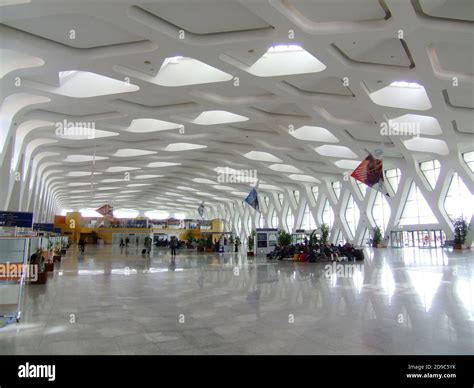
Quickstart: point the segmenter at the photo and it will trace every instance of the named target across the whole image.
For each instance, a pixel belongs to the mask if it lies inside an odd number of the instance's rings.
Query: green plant
[[[204,249],[204,248],[206,244],[204,239],[202,238],[201,237],[198,241],[198,248],[203,249]]]
[[[210,236],[209,235],[205,241],[205,244],[206,248],[212,248],[213,246],[212,237]]]
[[[278,233],[278,240],[279,244],[283,247],[286,247],[290,245],[292,241],[292,237],[291,234],[283,230],[280,230]]]
[[[186,241],[189,247],[189,245],[190,245],[194,242],[194,238],[191,230],[188,230],[186,234]]]
[[[323,223],[320,227],[321,233],[321,244],[323,244],[323,245],[328,243],[329,231],[329,227],[327,224]]]
[[[468,232],[470,226],[466,221],[464,218],[460,217],[453,221],[454,231],[454,243],[460,245],[465,244]]]
[[[375,246],[379,244],[381,244],[383,236],[382,237],[382,233],[380,227],[376,226],[373,230],[373,245]]]
[[[43,252],[41,248],[37,249],[35,253],[30,260],[30,265],[37,265],[38,267],[38,272],[41,273],[45,272],[46,268],[45,264],[45,260],[43,256]]]

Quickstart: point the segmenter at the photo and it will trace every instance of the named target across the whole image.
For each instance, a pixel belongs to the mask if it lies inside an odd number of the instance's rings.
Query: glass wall
[[[305,207],[303,216],[301,224],[301,229],[310,230],[312,230],[317,228],[315,220],[310,211],[308,204],[306,204]]]
[[[329,227],[331,229],[334,223],[334,213],[331,206],[330,205],[328,199],[326,199],[325,204],[323,210],[322,217],[323,223],[327,224]]]
[[[464,183],[457,173],[455,173],[452,178],[444,203],[445,209],[448,215],[452,220],[459,217],[470,219],[474,211],[474,197]]]
[[[400,221],[400,225],[412,225],[429,224],[438,223],[437,219],[433,214],[431,209],[415,182],[412,182],[410,188],[404,207]]]
[[[356,230],[359,220],[360,216],[360,212],[358,207],[354,200],[353,196],[351,195],[350,195],[346,209],[345,214],[345,218],[350,231],[353,237],[355,236]]]
[[[338,181],[334,182],[332,182],[332,187],[335,195],[338,200],[339,200],[341,189],[341,183]]]
[[[290,234],[293,230],[294,224],[294,219],[292,211],[290,207],[289,206],[286,218],[287,230]]]
[[[463,158],[466,163],[472,172],[474,173],[474,151],[472,151],[463,154]]]
[[[396,168],[394,169],[386,170],[385,172],[385,176],[394,193],[398,192],[398,188],[400,181],[401,177],[401,173],[400,169]]]
[[[385,197],[381,192],[377,192],[374,203],[372,209],[372,216],[376,224],[382,231],[382,233],[386,230],[387,226],[391,213],[390,207]]]
[[[427,180],[431,188],[434,189],[439,176],[440,170],[440,164],[438,160],[432,160],[426,162],[420,163],[420,168],[423,174]]]

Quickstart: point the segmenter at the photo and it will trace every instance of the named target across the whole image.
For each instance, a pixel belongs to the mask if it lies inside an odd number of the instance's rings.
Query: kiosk
[[[254,250],[255,255],[265,255],[273,251],[278,241],[278,229],[268,228],[263,228],[261,229],[257,228],[256,231]]]

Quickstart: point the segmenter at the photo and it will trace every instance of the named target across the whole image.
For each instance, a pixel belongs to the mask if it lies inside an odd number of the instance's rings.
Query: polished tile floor
[[[72,247],[45,285],[31,285],[26,288],[23,321],[0,328],[0,354],[321,354],[363,354],[374,355],[401,354],[474,354],[474,255],[471,251],[455,252],[438,249],[366,249],[366,261],[326,267],[326,263],[267,262],[265,258],[253,258],[238,254],[205,254],[182,250],[173,262],[168,250],[155,250],[151,258],[141,257],[141,248],[131,247],[127,249],[107,245],[99,247],[87,246],[85,255],[79,255],[76,247]]]

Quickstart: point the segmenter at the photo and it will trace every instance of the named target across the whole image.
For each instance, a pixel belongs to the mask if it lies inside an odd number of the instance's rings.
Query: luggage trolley
[[[23,293],[27,271],[29,244],[29,238],[14,237],[8,238],[0,238],[0,328],[9,324],[20,321],[21,317],[23,301]]]

